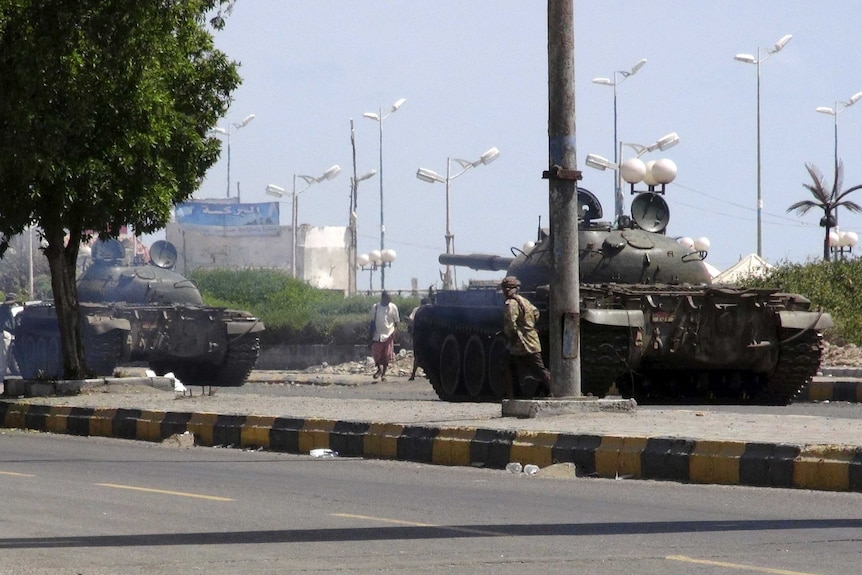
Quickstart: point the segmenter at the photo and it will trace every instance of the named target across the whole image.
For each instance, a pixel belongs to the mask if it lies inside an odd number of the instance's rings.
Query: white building
[[[166,239],[177,248],[177,261],[175,269],[184,276],[198,269],[228,269],[261,268],[282,270],[289,274],[294,267],[292,262],[294,233],[290,226],[279,226],[278,203],[244,204],[214,200],[186,202],[177,207],[175,221],[168,224],[165,231]],[[339,226],[316,227],[306,224],[296,227],[296,277],[318,288],[348,291],[348,228]]]

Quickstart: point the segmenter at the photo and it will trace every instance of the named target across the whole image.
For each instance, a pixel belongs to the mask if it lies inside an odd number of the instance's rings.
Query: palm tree
[[[837,211],[839,207],[844,207],[853,212],[862,212],[862,206],[846,199],[849,194],[862,188],[861,184],[842,191],[843,183],[843,162],[839,162],[836,166],[835,173],[835,179],[831,190],[827,190],[827,186],[822,174],[813,164],[806,163],[806,167],[814,183],[802,185],[814,196],[814,200],[803,200],[795,203],[788,208],[787,212],[795,211],[800,215],[806,214],[811,208],[823,209],[824,215],[819,224],[825,228],[824,249],[824,261],[830,261],[829,237],[831,229],[837,225]]]

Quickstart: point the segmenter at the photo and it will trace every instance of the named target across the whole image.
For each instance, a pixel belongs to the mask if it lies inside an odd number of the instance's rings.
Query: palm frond
[[[823,209],[823,205],[819,203],[809,200],[805,200],[794,203],[787,209],[787,213],[796,210],[799,215],[804,215],[810,210],[814,208]]]

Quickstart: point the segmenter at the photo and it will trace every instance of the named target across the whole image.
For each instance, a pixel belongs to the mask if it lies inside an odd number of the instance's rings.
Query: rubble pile
[[[862,349],[853,343],[842,346],[833,345],[828,342],[824,342],[824,352],[822,361],[822,365],[827,366],[858,367],[862,367]]]
[[[366,375],[371,376],[376,370],[372,357],[368,356],[364,361],[356,361],[344,363],[337,365],[330,365],[326,363],[316,366],[311,366],[302,371],[306,373],[346,375]],[[387,373],[389,375],[408,376],[412,373],[413,359],[413,354],[412,350],[402,349],[396,354],[394,362],[390,363]],[[420,369],[416,375],[424,375]]]

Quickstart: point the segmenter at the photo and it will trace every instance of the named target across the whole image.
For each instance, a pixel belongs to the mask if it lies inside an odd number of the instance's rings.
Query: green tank
[[[594,396],[621,395],[642,402],[718,402],[787,404],[818,370],[822,353],[822,330],[833,325],[829,314],[812,310],[808,298],[771,289],[748,289],[736,286],[713,285],[704,261],[707,252],[688,248],[665,234],[670,212],[660,192],[639,193],[632,203],[632,217],[622,217],[617,225],[602,221],[602,207],[594,194],[579,187],[580,354],[582,394]],[[503,297],[498,286],[477,283],[465,290],[443,290],[436,292],[433,302],[418,309],[414,325],[414,354],[440,399],[448,401],[497,401],[504,397],[508,372],[508,353],[502,334]],[[549,281],[552,256],[543,234],[528,253],[513,248],[513,256],[441,254],[439,263],[514,275],[522,281],[521,294],[537,306],[542,314],[538,325],[546,366],[548,362]],[[513,383],[514,395],[521,398],[535,398],[541,388],[539,379],[527,376]]]
[[[150,262],[128,261],[120,241],[95,242],[92,251],[93,263],[78,280],[79,309],[87,366],[99,375],[110,375],[120,363],[146,362],[159,376],[172,371],[183,383],[210,386],[242,386],[257,362],[260,347],[259,336],[264,324],[248,312],[204,305],[201,295],[194,283],[170,269],[176,261],[176,249],[165,241],[153,243]],[[41,303],[27,306],[16,318],[14,353],[22,376],[27,379],[60,377],[62,372],[58,325],[53,304]]]

